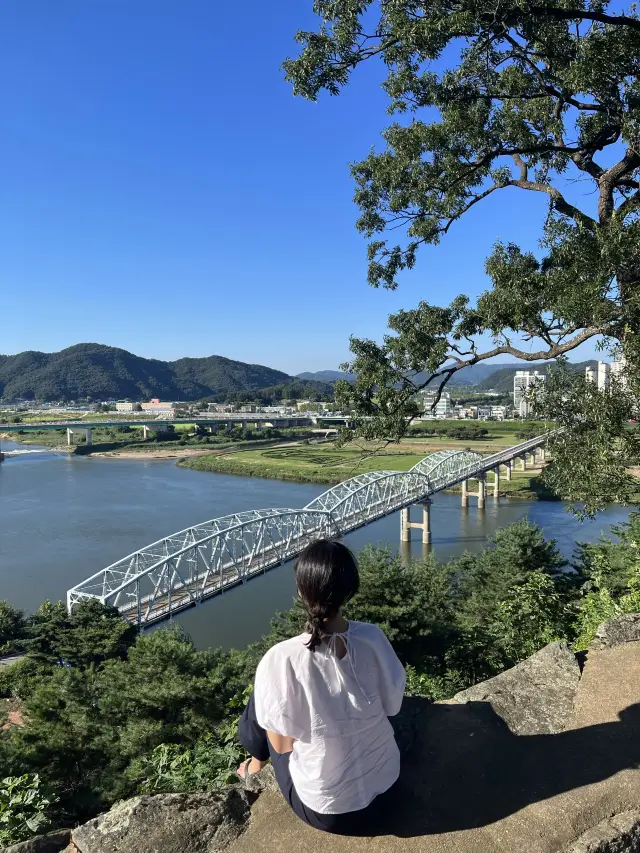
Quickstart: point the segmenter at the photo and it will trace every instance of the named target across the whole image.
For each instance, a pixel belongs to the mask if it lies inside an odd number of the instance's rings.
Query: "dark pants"
[[[303,804],[297,794],[290,775],[289,764],[291,753],[280,754],[274,750],[264,729],[260,727],[256,719],[253,693],[239,721],[238,731],[240,741],[247,752],[260,761],[265,761],[271,758],[275,776],[282,794],[296,815],[310,826],[320,830],[343,835],[375,835],[380,828],[380,821],[386,810],[383,802],[393,788],[377,797],[363,810],[342,814],[322,814],[314,811]]]

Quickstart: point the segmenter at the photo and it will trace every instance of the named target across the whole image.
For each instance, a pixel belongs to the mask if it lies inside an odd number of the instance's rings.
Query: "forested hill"
[[[479,390],[493,390],[501,392],[509,393],[513,391],[513,380],[517,370],[527,370],[531,371],[538,370],[539,373],[545,375],[549,369],[554,370],[554,363],[540,362],[530,364],[524,363],[520,363],[516,365],[506,365],[500,369],[494,372],[477,386]],[[587,360],[587,361],[576,363],[568,363],[568,368],[584,375],[586,366],[597,367],[597,360]]]
[[[513,380],[516,370],[538,370],[545,374],[551,362],[536,362],[532,363],[522,362],[486,362],[466,367],[455,373],[451,378],[448,384],[449,388],[456,386],[474,386],[479,390],[495,390],[505,392],[513,391]],[[355,375],[333,370],[326,370],[313,373],[309,372],[298,374],[298,378],[306,380],[320,380],[332,383],[339,379],[355,380]],[[586,361],[568,365],[573,369],[583,373],[588,364],[594,366],[596,361]],[[413,378],[416,383],[424,382],[429,376],[425,373],[417,373]]]
[[[248,364],[215,355],[203,358],[185,358],[171,362],[142,358],[122,349],[91,343],[74,345],[55,354],[29,351],[10,356],[0,355],[0,397],[7,399],[23,398],[50,401],[84,399],[98,400],[128,398],[135,399],[157,397],[167,400],[193,400],[276,386],[286,389],[288,385],[305,386],[311,396],[326,395],[331,386],[316,382],[302,382],[283,372],[260,365]]]

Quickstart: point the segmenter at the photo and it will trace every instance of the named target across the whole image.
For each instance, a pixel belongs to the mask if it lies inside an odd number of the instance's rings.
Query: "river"
[[[65,599],[67,589],[116,560],[168,534],[215,517],[244,510],[273,507],[302,507],[327,487],[216,474],[177,468],[173,460],[106,459],[42,452],[8,457],[0,466],[0,597],[31,612],[45,599]],[[459,495],[438,494],[432,506],[433,549],[440,560],[482,548],[496,529],[527,516],[542,527],[547,538],[556,538],[563,553],[570,558],[576,540],[594,541],[613,524],[628,518],[628,509],[613,505],[592,521],[581,523],[567,513],[562,502],[532,502],[502,499],[498,505],[488,497],[486,511],[479,512],[472,498],[468,511],[461,508]],[[259,638],[266,630],[273,613],[290,605],[295,590],[290,563],[177,617],[199,646],[242,646]],[[397,512],[345,537],[348,544],[357,550],[369,542],[399,548],[399,518]],[[3,440],[2,450],[25,448]],[[422,552],[421,542],[411,542],[414,555]],[[419,540],[419,530],[412,533]]]

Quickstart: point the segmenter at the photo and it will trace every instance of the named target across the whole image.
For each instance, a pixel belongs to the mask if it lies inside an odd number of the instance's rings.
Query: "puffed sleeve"
[[[264,656],[258,666],[255,679],[254,696],[257,723],[264,729],[280,735],[302,741],[307,740],[310,732],[310,714],[307,698],[296,675],[290,660],[279,653],[277,647],[273,647]]]
[[[376,647],[379,669],[380,698],[386,715],[393,716],[400,712],[406,684],[406,673],[391,644],[382,630],[378,629]]]

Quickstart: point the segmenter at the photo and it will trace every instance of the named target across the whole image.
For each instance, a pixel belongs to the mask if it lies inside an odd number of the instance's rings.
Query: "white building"
[[[492,419],[499,420],[504,420],[508,418],[511,414],[511,410],[509,406],[499,405],[492,405],[490,408],[490,415]]]
[[[477,411],[477,418],[480,420],[487,420],[491,418],[492,414],[492,408],[494,407],[488,406],[478,406]]]
[[[595,369],[589,366],[585,370],[586,381],[595,382],[599,391],[608,391],[611,386],[612,381],[617,382],[624,387],[625,383],[624,371],[625,367],[624,359],[608,363],[599,360]]]
[[[140,411],[141,407],[139,403],[135,402],[123,401],[117,401],[116,404],[116,412],[129,412]]]
[[[535,385],[546,380],[546,376],[537,371],[517,370],[514,379],[513,393],[514,401],[514,407],[517,414],[522,418],[529,417],[532,413],[532,407],[531,402],[527,399],[528,391]]]
[[[422,391],[419,396],[424,409],[424,415],[428,417],[445,418],[449,418],[453,416],[453,409],[451,401],[451,396],[449,392],[443,392],[439,400],[434,409],[432,409],[433,404],[436,397],[436,393],[432,391]]]

